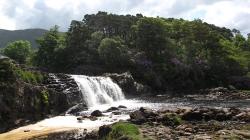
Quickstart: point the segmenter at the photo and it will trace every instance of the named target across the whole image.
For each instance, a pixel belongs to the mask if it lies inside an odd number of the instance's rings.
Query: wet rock
[[[119,104],[118,108],[123,108],[124,109],[128,107],[121,105],[120,105]]]
[[[141,124],[145,122],[146,122],[146,118],[143,113],[144,112],[142,112],[138,110],[136,111],[135,111],[131,113],[130,114],[131,121],[136,124]]]
[[[247,122],[250,122],[250,112],[243,112],[235,116],[236,119],[239,120]]]
[[[82,111],[87,110],[87,108],[86,104],[82,103],[79,104],[74,106],[69,109],[66,113],[69,114],[77,115],[78,113]]]
[[[236,108],[230,108],[228,111],[234,116],[240,113],[241,112],[240,109]]]
[[[155,117],[159,115],[151,109],[143,107],[142,107],[138,110],[141,111],[146,118],[153,117]]]
[[[183,120],[192,121],[197,120],[195,121],[200,121],[204,118],[203,117],[202,113],[198,110],[191,110],[183,114],[182,118]]]
[[[231,85],[232,85],[238,89],[244,89],[249,90],[250,88],[250,78],[248,77],[234,76],[235,77],[230,77],[229,80]]]
[[[121,115],[121,112],[117,111],[113,112],[112,113],[112,114],[117,115]]]
[[[77,117],[77,121],[80,123],[82,123],[83,118],[81,117]]]
[[[229,92],[229,91],[227,88],[223,87],[216,87],[218,88],[214,88],[210,89],[210,92],[214,92],[212,93],[219,92]]]
[[[150,93],[151,89],[149,87],[136,82],[130,72],[124,72],[126,73],[118,74],[112,73],[108,73],[104,74],[104,76],[108,76],[109,77],[117,83],[122,89],[125,93],[127,95],[136,95],[141,94]]]
[[[100,139],[101,139],[108,135],[112,130],[111,126],[109,125],[104,125],[100,127],[99,128],[98,134],[99,138]]]
[[[64,104],[68,105],[67,106],[67,109],[80,103],[84,103],[85,102],[80,91],[79,91],[77,83],[71,77],[71,76],[65,74],[59,73],[53,74],[55,73],[49,73],[48,76],[47,80],[45,82],[46,87],[50,89],[54,90],[65,96],[65,99]]]
[[[92,121],[95,121],[99,119],[95,116],[92,116],[88,118]]]
[[[86,140],[97,140],[98,138],[98,133],[94,131],[91,132],[86,134],[85,138],[83,139]]]
[[[189,128],[185,128],[184,131],[187,132],[192,133],[194,130],[192,128],[188,127]]]
[[[109,110],[108,108],[106,112],[110,112],[115,111],[120,109],[116,107],[110,107]]]
[[[92,116],[98,117],[103,116],[102,112],[100,110],[96,110],[92,112],[91,115]]]
[[[83,119],[82,117],[77,117],[78,122],[79,121]]]

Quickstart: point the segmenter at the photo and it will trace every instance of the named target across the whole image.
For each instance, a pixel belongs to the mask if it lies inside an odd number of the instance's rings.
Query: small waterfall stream
[[[82,93],[83,97],[86,102],[88,107],[91,107],[102,104],[110,104],[116,101],[125,99],[124,95],[120,87],[115,83],[108,77],[92,77],[81,75],[72,75],[72,77],[77,83],[79,88]]]

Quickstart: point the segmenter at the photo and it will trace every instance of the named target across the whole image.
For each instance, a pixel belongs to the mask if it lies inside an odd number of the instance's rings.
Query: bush
[[[140,134],[139,130],[137,126],[133,124],[121,122],[119,122],[117,123],[112,126],[112,130],[109,134],[106,139],[109,140],[117,140],[127,138],[125,139],[132,140],[138,140],[142,139],[140,135]]]
[[[42,83],[43,79],[44,79],[43,75],[39,72],[36,72],[26,71],[19,68],[18,67],[15,71],[18,77],[23,80],[23,81],[28,83],[35,84]]]

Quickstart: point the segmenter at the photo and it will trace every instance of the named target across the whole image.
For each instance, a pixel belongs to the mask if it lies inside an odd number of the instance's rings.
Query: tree
[[[29,41],[21,40],[13,42],[12,42],[7,45],[5,49],[4,47],[3,54],[13,59],[19,63],[22,64],[26,63],[32,52],[31,47],[31,45]]]
[[[54,27],[50,29],[50,31],[45,34],[43,34],[45,35],[37,40],[37,41],[39,45],[39,49],[35,57],[36,64],[39,66],[49,69],[49,70],[57,68],[55,66],[59,59],[61,58],[58,58],[60,49],[64,48],[64,39],[57,29],[59,28],[58,26],[54,26]]]
[[[99,47],[98,50],[100,56],[104,61],[107,66],[122,66],[126,65],[126,60],[128,60],[128,58],[126,58],[126,54],[124,52],[125,48],[126,47],[122,45],[121,40],[117,39],[109,38],[104,38],[101,42]]]
[[[164,22],[163,20],[156,18],[142,18],[142,19],[138,21],[136,32],[137,38],[136,43],[138,48],[146,53],[149,58],[154,60],[158,59],[157,57],[161,55],[166,49],[169,44],[167,37],[167,33],[166,31],[167,27]]]

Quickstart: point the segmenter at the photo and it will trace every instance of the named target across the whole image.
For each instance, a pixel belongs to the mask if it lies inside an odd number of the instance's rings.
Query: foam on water
[[[126,99],[125,98],[123,93],[120,87],[115,83],[108,77],[93,77],[81,75],[72,75],[72,76],[77,83],[79,88],[88,107],[92,107],[103,104],[109,104],[115,101],[122,100]]]

